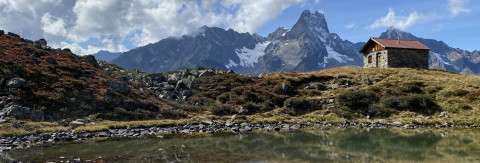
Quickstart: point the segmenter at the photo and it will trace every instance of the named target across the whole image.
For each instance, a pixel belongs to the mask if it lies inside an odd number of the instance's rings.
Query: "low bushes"
[[[341,107],[335,111],[338,115],[344,117],[349,118],[353,118],[360,115],[374,117],[388,117],[393,113],[397,111],[402,111],[406,110],[423,114],[430,115],[441,109],[436,103],[433,98],[423,94],[411,94],[395,96],[385,96],[380,98],[375,94],[370,92],[356,91],[345,91],[347,92],[342,92],[337,96],[337,100]]]
[[[299,115],[307,113],[312,111],[321,109],[321,105],[320,105],[314,100],[310,100],[305,98],[299,97],[293,97],[286,100],[285,99],[284,106],[291,114],[295,115]]]
[[[444,93],[445,98],[446,97],[457,96],[464,96],[469,93],[468,91],[461,89],[455,89],[457,90],[448,91]]]

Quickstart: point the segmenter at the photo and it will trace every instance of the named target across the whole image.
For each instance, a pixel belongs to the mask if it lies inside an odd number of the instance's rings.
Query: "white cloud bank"
[[[56,48],[70,48],[74,53],[82,55],[95,53],[99,50],[120,51],[127,50],[123,43],[132,41],[135,46],[140,46],[155,42],[170,36],[179,36],[197,31],[203,25],[230,28],[243,32],[253,32],[269,21],[277,17],[282,11],[291,6],[304,2],[306,0],[231,0],[227,1],[207,0],[200,1],[188,0],[134,0],[130,1],[118,0],[78,0],[74,1],[48,0],[0,0],[0,29],[17,33],[24,37],[31,39],[47,38],[49,45]],[[84,49],[79,45],[93,39],[100,40]]]
[[[367,27],[369,29],[374,29],[384,27],[388,27],[393,26],[402,30],[404,30],[414,25],[417,21],[423,17],[423,16],[418,14],[416,11],[412,13],[411,13],[407,16],[397,16],[393,9],[390,8],[386,16],[382,18],[378,19],[372,24]]]

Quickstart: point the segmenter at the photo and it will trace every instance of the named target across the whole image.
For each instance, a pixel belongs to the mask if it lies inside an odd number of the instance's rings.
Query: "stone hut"
[[[370,38],[360,51],[364,56],[363,62],[364,68],[415,68],[428,69],[429,67],[428,59],[429,53],[430,48],[426,46],[415,40],[394,39],[382,38]]]

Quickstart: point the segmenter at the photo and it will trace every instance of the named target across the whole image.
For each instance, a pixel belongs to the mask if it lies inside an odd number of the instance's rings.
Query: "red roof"
[[[416,40],[395,39],[383,38],[370,38],[370,39],[364,46],[360,51],[361,52],[362,52],[367,49],[367,45],[372,44],[370,43],[374,42],[380,45],[385,48],[393,48],[412,49],[429,50],[431,49]]]

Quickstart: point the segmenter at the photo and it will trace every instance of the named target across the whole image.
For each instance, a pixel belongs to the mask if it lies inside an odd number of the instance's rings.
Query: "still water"
[[[480,162],[480,132],[476,130],[456,130],[416,131],[397,129],[333,129],[328,131],[316,130],[310,130],[290,132],[261,132],[202,138],[181,138],[163,139],[151,138],[114,141],[88,142],[64,145],[58,145],[47,147],[38,147],[22,150],[16,150],[0,154],[0,162],[10,159],[27,162],[46,162],[50,161],[59,162],[65,160],[81,159],[82,161],[91,160],[110,162],[254,162]]]

